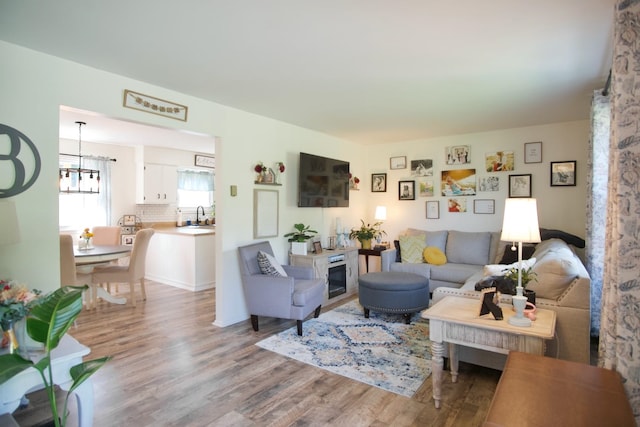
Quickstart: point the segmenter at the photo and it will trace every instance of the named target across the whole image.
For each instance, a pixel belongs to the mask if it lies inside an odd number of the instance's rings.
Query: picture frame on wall
[[[524,144],[524,163],[542,163],[542,142],[530,142]]]
[[[558,162],[550,162],[550,184],[552,187],[559,186],[576,186],[576,171],[577,161],[562,161]]]
[[[415,181],[411,180],[412,181],[399,181],[398,190],[398,196],[399,200],[415,200]]]
[[[440,217],[439,205],[439,201],[427,201],[426,204],[426,218],[429,219],[439,219]]]
[[[495,214],[495,199],[475,199],[473,208],[475,214]]]
[[[420,159],[418,160],[411,160],[411,175],[416,177],[433,176],[433,159]]]
[[[371,192],[387,192],[387,173],[375,173],[371,175]]]
[[[403,169],[407,168],[407,161],[406,156],[397,156],[395,157],[391,157],[390,160],[390,169],[393,170]]]
[[[470,152],[470,145],[462,145],[460,146],[451,146],[445,148],[445,159],[447,165],[452,165],[467,164],[471,163]]]
[[[516,175],[509,175],[509,186],[508,192],[509,198],[530,198],[532,194],[532,174],[520,174]]]

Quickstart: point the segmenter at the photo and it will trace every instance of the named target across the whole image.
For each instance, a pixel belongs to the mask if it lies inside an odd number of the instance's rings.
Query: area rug
[[[428,324],[418,313],[414,314],[410,324],[405,324],[402,316],[372,312],[369,319],[365,319],[361,305],[355,300],[322,314],[316,319],[312,318],[303,323],[303,337],[298,336],[296,326],[261,341],[255,345],[291,358],[373,386],[401,395],[411,397],[430,374],[430,348]]]

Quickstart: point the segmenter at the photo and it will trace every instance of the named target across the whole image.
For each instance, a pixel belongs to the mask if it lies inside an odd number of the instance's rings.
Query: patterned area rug
[[[411,324],[407,325],[401,315],[391,315],[372,311],[368,320],[364,317],[363,310],[358,301],[354,300],[321,315],[317,319],[311,318],[303,323],[303,337],[297,336],[296,326],[255,344],[263,348],[352,379],[404,396],[411,397],[431,373],[430,350],[428,323],[417,313],[413,315]]]

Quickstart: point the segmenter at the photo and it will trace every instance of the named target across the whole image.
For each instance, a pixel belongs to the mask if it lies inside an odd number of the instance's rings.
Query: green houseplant
[[[67,409],[68,399],[71,393],[109,360],[110,356],[84,362],[74,366],[69,370],[73,382],[66,396],[62,413],[59,413],[55,394],[51,361],[51,351],[57,347],[60,341],[79,315],[82,309],[82,294],[89,286],[66,286],[58,289],[39,299],[33,306],[27,318],[27,333],[35,341],[44,344],[44,356],[36,363],[23,358],[16,353],[0,355],[0,384],[4,383],[22,371],[33,366],[40,374],[50,402],[54,425],[58,427],[65,425],[68,413]]]
[[[302,223],[293,224],[296,231],[285,234],[284,237],[288,238],[288,242],[291,242],[291,250],[292,254],[303,255],[307,255],[307,241],[313,237],[317,232],[316,230],[312,230],[309,225],[305,225]]]
[[[365,224],[362,219],[360,228],[353,228],[349,234],[350,239],[355,239],[359,240],[363,249],[371,249],[371,240],[375,238],[381,237],[382,235],[386,235],[386,232],[380,229],[382,222],[377,222],[373,224]]]
[[[531,290],[527,290],[526,288],[529,283],[533,281],[537,281],[536,277],[536,273],[532,271],[532,267],[527,268],[522,268],[521,273],[521,283],[523,288],[523,295],[527,297],[527,300],[533,304],[535,304],[535,292]],[[512,284],[512,295],[516,295],[516,288],[518,281],[518,266],[506,270],[504,277],[510,280]]]

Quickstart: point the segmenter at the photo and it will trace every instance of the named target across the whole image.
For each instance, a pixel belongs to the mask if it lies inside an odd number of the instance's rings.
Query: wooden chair
[[[73,236],[66,234],[60,234],[60,280],[61,286],[73,285],[76,286],[87,284],[91,285],[92,279],[90,274],[86,274],[78,273],[76,267],[73,248]],[[86,309],[90,309],[93,299],[90,285],[90,291],[84,293],[84,304]]]
[[[146,293],[144,280],[145,272],[145,263],[148,246],[151,239],[154,233],[154,229],[144,229],[137,232],[130,259],[129,266],[110,265],[103,267],[96,267],[92,275],[92,281],[94,284],[107,283],[128,283],[130,287],[130,292],[131,304],[136,307],[135,287],[135,283],[139,281],[140,283],[142,299],[146,301]]]

